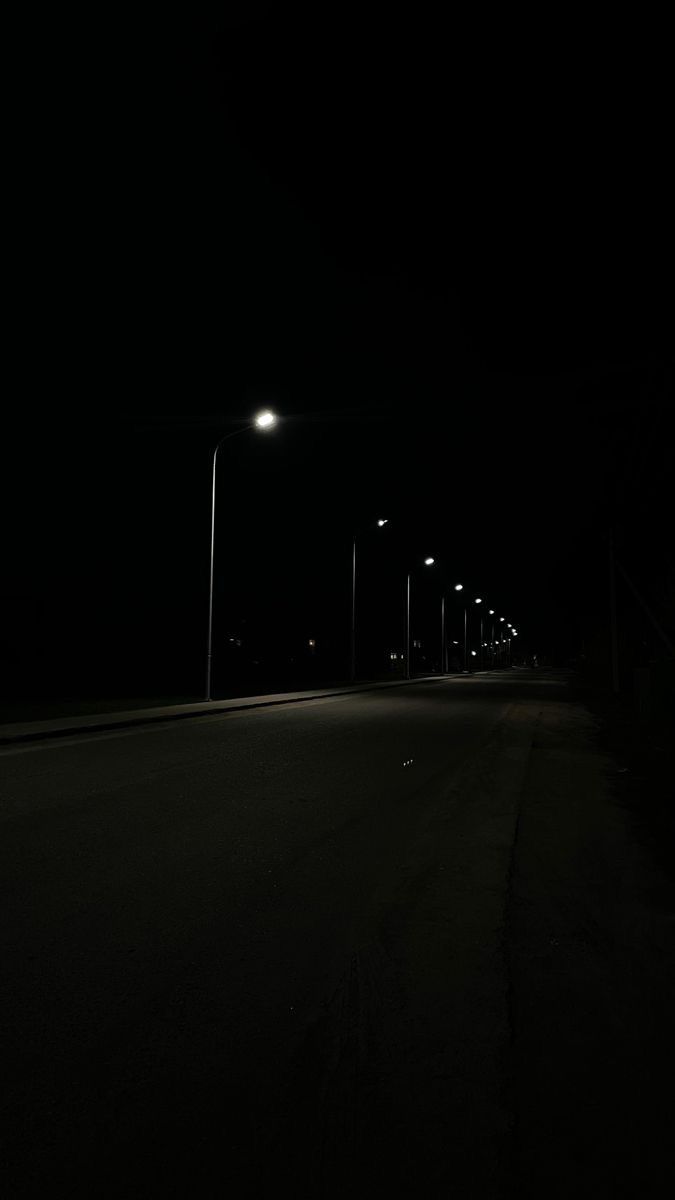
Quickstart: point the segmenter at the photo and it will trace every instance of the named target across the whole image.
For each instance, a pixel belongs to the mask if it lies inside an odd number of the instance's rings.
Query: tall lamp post
[[[464,609],[464,672],[469,674],[469,662],[468,627],[468,604],[465,600]],[[481,662],[482,660],[482,651],[483,623],[481,615]],[[454,586],[457,592],[463,591],[463,584],[458,584]],[[483,603],[482,597],[477,597],[474,602],[477,606]]]
[[[507,622],[507,627],[508,631],[507,638],[507,661],[509,668],[512,664],[511,638],[516,634],[513,624]]]
[[[224,436],[217,444],[213,452],[212,469],[211,541],[210,548],[210,574],[207,653],[205,700],[211,701],[212,671],[214,577],[215,535],[216,468],[218,452],[224,442],[249,430],[256,429],[263,431],[269,430],[277,424],[277,416],[267,409],[257,414],[254,420],[242,428]]]
[[[467,609],[465,603],[464,610],[464,645],[463,649],[464,667],[464,672],[468,672],[468,660],[467,637]],[[459,583],[455,585],[454,589],[457,593],[463,591],[463,584]]]
[[[356,675],[356,652],[355,629],[356,601],[356,550],[357,534],[354,533],[352,543],[352,576],[351,609],[350,648],[350,681],[354,682]],[[377,527],[382,528],[389,523],[387,518],[379,518],[376,523]]]
[[[491,624],[490,659],[493,670],[495,666],[495,630],[494,619]],[[488,614],[494,618],[495,610],[489,608]]]
[[[405,678],[409,680],[411,677],[410,634],[410,598],[411,578],[412,568],[407,571],[406,590],[405,629]],[[433,557],[429,556],[423,560],[425,566],[430,566],[434,564],[435,560]]]
[[[482,671],[483,665],[483,611],[481,608],[480,613],[480,651],[479,664]],[[481,605],[483,602],[481,597],[477,597],[474,602],[477,605]]]

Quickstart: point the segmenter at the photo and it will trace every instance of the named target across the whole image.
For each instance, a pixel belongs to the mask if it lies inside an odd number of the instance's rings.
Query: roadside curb
[[[244,710],[307,702],[311,700],[349,695],[376,690],[413,686],[418,683],[439,682],[457,677],[433,675],[410,680],[400,680],[327,690],[310,691],[301,694],[293,693],[248,698],[244,697],[223,701],[201,702],[191,706],[167,706],[166,710],[157,709],[93,716],[89,718],[66,718],[52,722],[34,722],[9,725],[0,730],[0,746],[10,745],[128,728],[170,721],[191,719]]]

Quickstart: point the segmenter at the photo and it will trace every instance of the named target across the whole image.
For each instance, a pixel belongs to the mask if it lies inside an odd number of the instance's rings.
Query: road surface
[[[617,767],[594,746],[594,723],[562,676],[519,672],[449,680],[4,750],[2,754],[3,1175],[9,1195],[240,1196],[351,1197],[381,1195],[470,1198],[656,1195],[669,1167],[672,1105],[655,1103],[658,1086],[671,1083],[664,1043],[673,996],[663,965],[673,942],[664,882],[631,839],[628,818],[612,801],[611,778]]]

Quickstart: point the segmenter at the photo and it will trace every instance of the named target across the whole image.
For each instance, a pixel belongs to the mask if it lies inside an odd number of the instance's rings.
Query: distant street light
[[[356,589],[356,544],[357,536],[355,532],[353,536],[352,559],[352,592],[351,615],[350,648],[350,681],[354,682],[356,675],[356,643],[355,639]],[[383,528],[390,521],[385,518],[381,518],[376,521],[377,528]]]
[[[241,428],[223,436],[216,445],[213,453],[212,468],[211,540],[210,553],[210,574],[207,654],[206,677],[206,700],[211,701],[212,667],[213,604],[214,594],[214,567],[215,533],[216,469],[218,452],[224,442],[251,429],[267,430],[276,425],[278,419],[274,413],[269,410],[264,410],[257,414],[250,423]]]
[[[463,590],[463,586],[461,583],[457,583],[459,584],[456,584],[454,589],[455,591],[459,591]]]
[[[405,640],[405,676],[408,681],[411,677],[410,638],[410,598],[411,570],[410,568],[407,573],[406,592]],[[423,560],[425,566],[430,566],[434,564],[434,558],[430,556]]]

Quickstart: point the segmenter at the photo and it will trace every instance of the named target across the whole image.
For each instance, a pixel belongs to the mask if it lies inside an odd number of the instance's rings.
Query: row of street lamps
[[[411,676],[410,633],[410,588],[411,572],[408,570],[406,585],[406,623],[405,646],[405,675],[408,680]],[[444,592],[441,597],[441,673],[448,673],[447,653],[446,597]],[[508,654],[510,660],[510,645],[511,637],[518,636],[518,630],[502,616],[492,623],[492,640],[490,644],[494,656],[495,638],[495,626],[504,622],[509,632],[506,638],[502,637],[501,642],[508,645]],[[469,656],[468,619],[469,605],[465,602],[464,609],[464,671],[469,672]],[[489,645],[484,640],[484,628],[483,609],[481,609],[480,630],[480,659],[483,666],[483,649]],[[433,566],[436,560],[430,556],[423,560],[424,566]],[[454,591],[458,593],[464,591],[463,583],[454,584]],[[484,602],[482,597],[475,597],[474,604],[481,606]],[[490,616],[496,616],[495,610],[491,608],[488,612]]]
[[[206,700],[211,701],[212,695],[213,622],[214,590],[216,470],[219,451],[224,442],[248,430],[270,431],[277,424],[278,418],[269,410],[262,410],[249,424],[221,438],[214,449],[212,463],[211,541],[206,682]],[[350,680],[356,680],[356,564],[357,534],[353,535],[352,546],[351,634],[350,639]],[[405,678],[411,679],[410,628],[410,609],[411,577],[414,566],[407,571],[405,614]],[[447,673],[446,597],[444,592],[441,598],[441,673]],[[490,644],[494,659],[495,647],[495,626],[504,623],[510,632],[505,639],[502,634],[501,645],[508,644],[508,655],[510,661],[510,638],[517,635],[517,631],[503,616],[492,622],[492,640]],[[464,672],[469,671],[468,622],[468,604],[464,604]],[[481,665],[483,661],[483,649],[489,644],[484,642],[483,612],[481,608],[480,637]],[[429,567],[437,561],[431,556],[427,556],[423,561],[423,565]],[[379,518],[376,526],[381,529],[389,523],[387,518]],[[458,593],[464,591],[463,584],[457,583],[453,589]],[[483,597],[475,597],[474,604],[483,605]],[[491,608],[487,611],[490,616],[495,616],[495,610]]]
[[[356,548],[357,538],[354,534],[352,550],[351,636],[350,643],[350,680],[354,681],[356,677]],[[407,571],[405,601],[405,641],[404,664],[405,676],[408,680],[411,676],[410,619],[411,578],[414,566]],[[444,592],[441,597],[441,673],[447,673],[446,596]],[[518,636],[517,629],[503,617],[499,617],[492,625],[492,639],[490,644],[493,658],[495,653],[494,647],[500,642],[495,641],[495,626],[504,623],[510,632],[505,639],[502,635],[501,644],[507,644],[509,660],[511,636]],[[464,605],[464,671],[469,672],[468,619],[468,604]],[[483,609],[481,609],[480,632],[480,659],[483,664],[483,650],[489,644],[484,642],[484,626]],[[421,565],[429,567],[435,564],[436,560],[431,556],[426,556]],[[376,523],[379,529],[390,523],[387,518],[379,518]],[[464,590],[463,584],[459,583],[454,586],[454,590],[458,593]],[[476,597],[473,602],[477,605],[483,605],[483,597]],[[487,615],[496,616],[495,610],[490,608]]]

